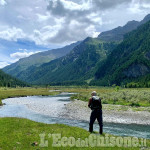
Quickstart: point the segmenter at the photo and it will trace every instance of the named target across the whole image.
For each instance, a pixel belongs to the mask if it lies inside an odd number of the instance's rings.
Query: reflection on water
[[[63,112],[64,106],[65,104],[69,103],[69,95],[63,94],[62,95],[54,96],[43,96],[45,97],[39,96],[26,97],[18,98],[13,98],[4,100],[3,102],[7,104],[0,108],[0,117],[20,117],[29,119],[34,121],[41,122],[49,124],[54,124],[56,123],[63,124],[80,127],[85,129],[88,130],[88,122],[61,118],[59,116],[59,112],[60,114],[62,110]],[[116,135],[125,136],[134,136],[142,138],[149,138],[150,140],[150,126],[145,125],[127,124],[108,123],[104,123],[104,132]],[[98,124],[94,124],[94,130],[97,131],[99,130]],[[44,115],[42,110],[39,109],[44,109]],[[26,107],[26,106],[30,105],[30,108]],[[35,112],[33,108],[37,108]],[[50,108],[47,111],[46,108]],[[51,114],[51,117],[50,115],[46,114]],[[42,111],[42,113],[39,112]]]

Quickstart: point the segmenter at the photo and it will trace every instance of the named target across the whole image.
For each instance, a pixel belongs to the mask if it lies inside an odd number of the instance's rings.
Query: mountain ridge
[[[98,39],[88,38],[81,43],[77,46],[69,53],[65,56],[54,60],[48,63],[46,63],[38,67],[34,68],[29,68],[29,69],[25,71],[28,76],[24,76],[25,72],[20,73],[20,79],[24,80],[30,83],[39,84],[44,84],[48,83],[51,84],[51,82],[59,82],[79,80],[87,80],[93,76],[94,74],[95,65],[99,62],[106,58],[107,56],[111,51],[117,44],[112,42],[108,43],[106,42],[102,42]],[[31,72],[32,69],[32,74]]]
[[[148,31],[149,27],[145,28],[146,24],[142,24],[146,21],[150,19],[150,15],[148,15],[140,22],[134,21],[130,21],[123,27],[119,27],[114,29],[113,31],[121,31],[122,34],[122,28],[127,29],[133,30],[123,35],[120,35],[124,37],[124,40],[110,41],[106,41],[99,38],[91,38],[89,37],[84,40],[78,44],[68,53],[64,56],[52,60],[48,62],[44,63],[40,65],[32,65],[25,70],[20,71],[16,76],[18,78],[24,81],[34,84],[48,84],[57,83],[74,82],[74,83],[79,81],[93,85],[97,84],[98,85],[126,84],[129,81],[135,80],[134,76],[138,78],[144,75],[150,71],[149,67],[145,63],[149,63],[143,58],[135,61],[141,54],[142,50],[138,52],[138,48],[139,50],[141,45],[143,49],[147,45],[149,49],[150,45],[146,44],[139,45],[144,42],[144,38],[148,41],[147,37],[149,36]],[[145,57],[150,58],[150,53],[146,53]],[[133,54],[137,55],[135,58]],[[135,27],[136,25],[136,29],[132,29]],[[142,62],[140,64],[139,60]],[[133,62],[133,64],[130,63]]]
[[[150,20],[150,14],[149,14],[145,16],[143,20],[139,21],[134,21],[136,20],[130,21],[128,21],[124,26],[120,26],[111,30],[103,32],[102,33],[98,35],[98,38],[102,39],[100,40],[109,41],[120,41],[124,39],[124,35],[136,29],[143,24],[144,24],[148,21]]]
[[[129,82],[135,81],[139,79],[140,78],[145,78],[145,77],[149,78],[150,68],[149,56],[150,52],[149,48],[150,46],[150,21],[145,24],[140,26],[138,29],[131,32],[126,35],[124,41],[115,48],[114,50],[103,63],[98,69],[95,75],[95,83],[97,82],[98,84],[103,85],[109,85],[115,84],[119,85],[123,84],[125,85]],[[147,79],[148,83],[150,80],[148,81]],[[94,80],[93,83],[94,85]],[[144,81],[143,84],[145,83]]]
[[[79,44],[80,44],[80,41],[77,42],[69,45],[68,45],[62,48],[55,49],[42,52],[34,54],[28,57],[20,59],[20,60],[15,63],[12,64],[3,68],[2,70],[7,73],[13,75],[14,77],[18,77],[19,74],[23,71],[27,69],[32,66],[39,66],[44,63],[50,62],[51,60],[59,58],[65,55],[70,52],[73,48]]]

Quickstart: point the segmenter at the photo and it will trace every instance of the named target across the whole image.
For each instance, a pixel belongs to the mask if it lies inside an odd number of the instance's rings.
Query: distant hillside
[[[25,86],[29,86],[27,84],[23,82],[18,80],[19,79],[14,78],[9,75],[8,75],[1,70],[0,71],[0,87],[11,87],[22,86],[20,87]]]
[[[105,42],[101,42],[99,39],[87,38],[80,44],[73,49],[70,53],[65,56],[58,59],[56,59],[48,63],[46,63],[38,67],[31,67],[24,72],[20,72],[19,78],[25,81],[36,84],[49,84],[61,82],[62,83],[70,81],[81,81],[90,80],[94,75],[96,67],[100,62],[107,58],[107,55],[115,48],[117,44],[113,42],[108,42],[110,43]]]
[[[66,46],[65,47],[56,49],[43,52],[38,53],[30,56],[26,58],[23,58],[18,61],[17,62],[5,67],[4,69],[3,67],[3,71],[15,77],[19,78],[19,74],[23,71],[27,69],[32,66],[32,67],[35,66],[39,66],[44,63],[50,62],[50,61],[61,57],[66,55],[68,53],[76,46],[81,43],[79,42],[77,42],[70,45]]]
[[[140,22],[136,21],[129,21],[126,25],[122,27],[120,26],[116,28],[109,31],[103,32],[98,36],[101,40],[108,41],[119,41],[123,40],[125,34],[130,32],[136,29],[137,29],[137,27],[145,23],[150,20],[150,14],[148,15],[141,21]]]
[[[126,35],[124,41],[116,47],[104,62],[99,67],[95,75],[96,78],[97,79],[90,84],[105,85],[110,85],[114,84],[121,85],[125,85],[132,82],[137,86],[141,87],[145,86],[146,87],[150,87],[150,20],[149,22],[141,26],[136,30]]]
[[[26,58],[21,59],[17,62],[8,66],[7,65],[4,69],[3,67],[3,71],[15,77],[23,79],[19,76],[24,72],[26,75],[26,71],[27,69],[37,67],[45,63],[47,63],[55,59],[62,57],[66,55],[75,47],[81,43],[82,42],[78,42],[64,47],[62,48],[51,50],[44,52],[38,53]],[[124,35],[129,32],[133,30],[137,29],[137,27],[143,24],[149,20],[150,20],[150,15],[148,15],[140,22],[136,21],[132,21],[128,22],[125,26],[116,28],[114,29],[109,31],[103,32],[99,35],[99,40],[107,42],[116,41],[118,42],[119,41],[123,40]]]
[[[107,32],[102,33],[98,38],[87,38],[83,41],[72,44],[63,48],[33,55],[27,58],[22,59],[18,62],[4,68],[4,71],[24,81],[34,84],[40,84],[61,85],[82,84],[89,83],[92,85],[111,85],[115,84],[120,85],[126,85],[131,82],[134,82],[139,84],[138,86],[148,85],[150,80],[150,63],[149,65],[150,57],[150,22],[143,24],[149,20],[150,20],[150,15],[148,15],[140,22],[134,21],[128,22],[125,26],[117,28]]]

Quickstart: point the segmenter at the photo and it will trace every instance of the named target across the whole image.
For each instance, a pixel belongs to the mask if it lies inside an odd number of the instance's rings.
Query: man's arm
[[[100,97],[100,102],[101,108],[102,110],[102,104],[101,99]]]
[[[88,104],[89,109],[91,106],[92,98],[90,98]]]

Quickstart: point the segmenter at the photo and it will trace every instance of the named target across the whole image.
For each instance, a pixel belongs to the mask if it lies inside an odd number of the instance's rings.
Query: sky
[[[17,61],[21,58],[27,57],[35,53],[64,46],[71,43],[85,39],[87,37],[97,37],[101,32],[106,31],[112,29],[116,27],[125,25],[128,21],[135,20],[139,21],[143,19],[146,15],[150,13],[150,0],[34,0],[0,0],[0,68]]]

